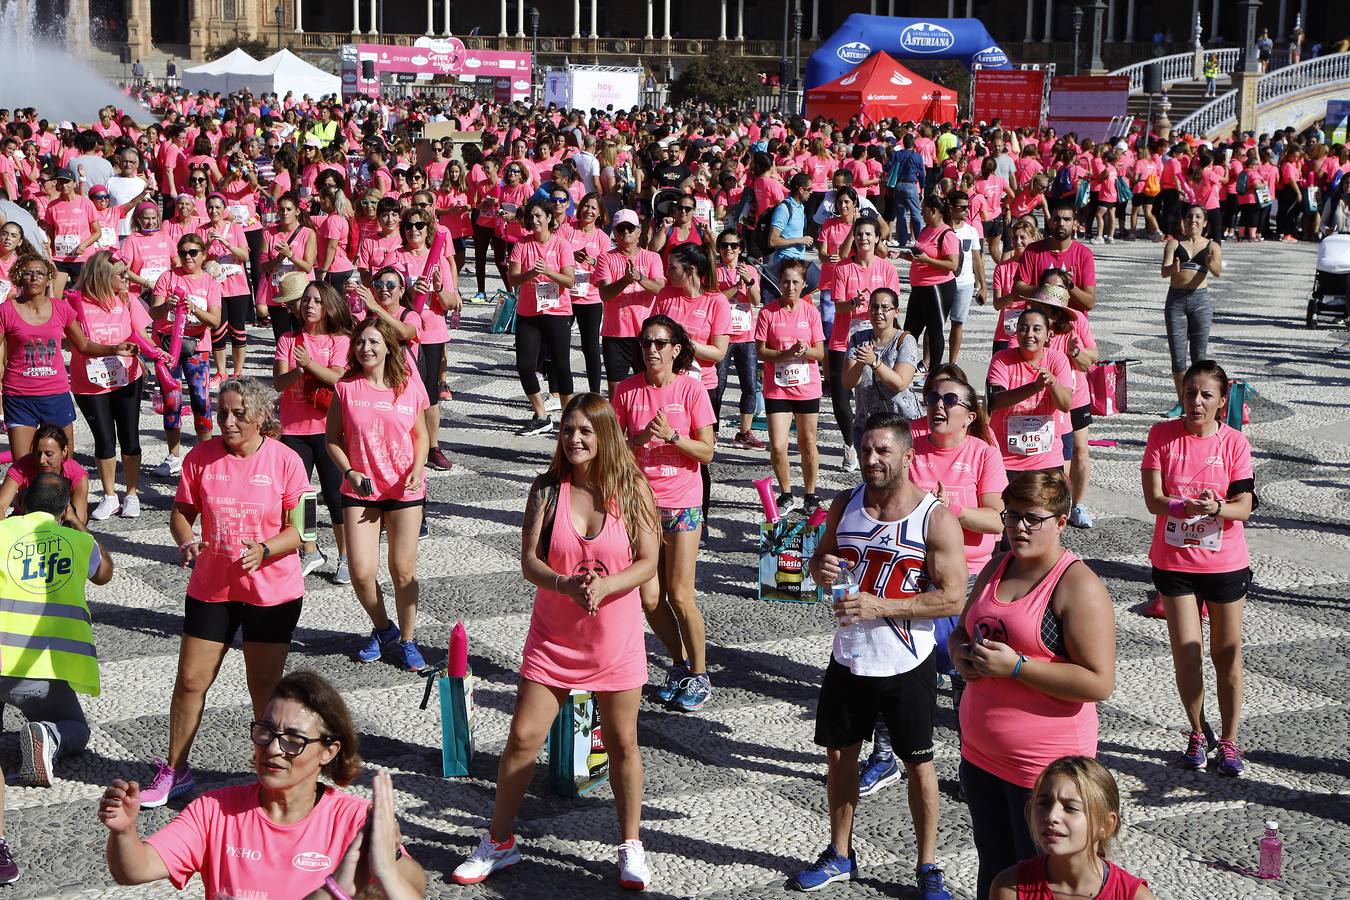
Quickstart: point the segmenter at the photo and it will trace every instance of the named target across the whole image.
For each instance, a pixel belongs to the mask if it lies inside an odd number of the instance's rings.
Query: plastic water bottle
[[[839,643],[841,655],[847,659],[855,659],[861,656],[866,644],[866,628],[860,621],[839,627]],[[834,580],[831,591],[831,600],[836,606],[842,601],[858,594],[860,586],[850,567],[845,563],[841,563],[839,575]]]
[[[1282,843],[1278,835],[1278,821],[1268,820],[1265,824],[1265,832],[1260,842],[1259,849],[1259,876],[1264,879],[1277,879],[1281,877],[1282,854]]]
[[[165,409],[164,399],[162,390],[160,386],[156,384],[153,395],[152,403],[155,413],[162,415]]]

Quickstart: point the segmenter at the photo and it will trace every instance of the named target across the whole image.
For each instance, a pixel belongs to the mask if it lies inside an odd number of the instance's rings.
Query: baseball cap
[[[74,182],[78,182],[79,179],[74,169],[68,166],[65,166],[58,169],[56,173],[56,179],[59,181],[64,180]]]
[[[621,224],[629,224],[635,227],[640,227],[640,221],[638,215],[634,210],[625,208],[618,211],[614,216],[612,220],[612,227],[616,227]]]

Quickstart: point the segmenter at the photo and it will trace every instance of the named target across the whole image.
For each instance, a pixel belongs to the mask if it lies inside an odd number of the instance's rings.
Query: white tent
[[[185,89],[193,92],[200,91],[227,93],[247,89],[259,92],[268,80],[257,71],[260,62],[241,49],[237,48],[225,56],[205,64],[184,70],[182,74],[182,82]]]
[[[298,98],[306,94],[316,99],[324,95],[340,93],[341,85],[340,78],[314,66],[287,50],[283,49],[257,63],[254,70],[266,83],[262,90],[283,95],[291,91]]]

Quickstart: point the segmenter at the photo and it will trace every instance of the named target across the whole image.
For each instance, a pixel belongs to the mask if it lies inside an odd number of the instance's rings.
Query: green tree
[[[744,58],[732,56],[722,51],[714,51],[712,54],[696,59],[685,68],[671,85],[671,103],[676,104],[689,103],[729,104],[746,100],[756,95],[763,89],[753,63]]]
[[[276,50],[274,43],[264,39],[253,39],[239,38],[230,40],[207,49],[206,56],[209,60],[219,59],[237,48],[243,50],[251,56],[260,60],[273,54]]]

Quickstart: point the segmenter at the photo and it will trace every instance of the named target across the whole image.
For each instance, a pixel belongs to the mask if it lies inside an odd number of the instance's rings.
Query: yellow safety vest
[[[60,525],[50,513],[36,512],[0,520],[0,647],[0,676],[66,681],[77,692],[97,697],[100,691],[98,664],[85,587],[95,540],[86,533]]]
[[[322,140],[325,146],[331,144],[336,137],[338,128],[338,123],[331,120],[327,122],[315,122],[309,134]]]

